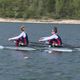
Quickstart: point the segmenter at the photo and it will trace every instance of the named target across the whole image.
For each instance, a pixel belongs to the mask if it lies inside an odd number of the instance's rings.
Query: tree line
[[[80,0],[0,0],[0,17],[5,18],[22,18],[26,19],[30,18],[39,19],[46,19],[50,18],[57,19],[80,19]]]

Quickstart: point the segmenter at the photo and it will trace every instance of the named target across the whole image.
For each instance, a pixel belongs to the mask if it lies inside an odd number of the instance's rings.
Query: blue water
[[[61,52],[55,52],[51,53],[51,54],[44,51],[28,51],[30,52],[24,51],[6,50],[0,50],[0,80],[80,80],[80,52]],[[20,23],[0,23],[0,45],[14,45],[14,43],[8,41],[8,38],[14,36],[18,35],[20,33],[19,28],[20,25],[25,25],[26,27],[26,32],[28,33],[29,39],[32,42],[38,42],[38,39],[43,36],[49,36],[52,28],[54,27],[52,26],[57,26],[59,31],[59,35],[62,37],[63,43],[68,44],[72,46],[80,46],[80,25],[74,25],[52,24],[38,24]]]

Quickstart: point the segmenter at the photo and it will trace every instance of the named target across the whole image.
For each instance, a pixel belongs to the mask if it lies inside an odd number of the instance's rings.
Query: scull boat
[[[36,50],[36,49],[29,47],[20,47],[8,46],[0,46],[0,49],[6,49],[13,50],[17,50],[28,51],[32,51]]]
[[[66,47],[48,47],[48,45],[44,45],[39,43],[33,43],[35,44],[31,43],[28,47],[22,47],[8,46],[4,46],[0,45],[0,49],[6,49],[11,50],[15,50],[28,51],[33,51],[37,50],[38,52],[38,50],[42,51],[46,50],[47,51],[52,51],[63,52],[67,52],[80,51],[80,47],[68,47],[70,46]]]

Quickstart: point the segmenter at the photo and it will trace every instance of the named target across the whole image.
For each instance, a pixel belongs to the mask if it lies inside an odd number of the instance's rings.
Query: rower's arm
[[[40,40],[38,41],[48,41],[49,40],[59,38],[55,35],[51,35],[53,36],[45,37],[44,37]]]
[[[22,37],[23,35],[23,33],[19,34],[21,35],[11,38],[7,39],[9,40],[16,40]]]
[[[53,34],[52,36],[46,37],[42,40],[45,41],[50,40],[54,38]]]

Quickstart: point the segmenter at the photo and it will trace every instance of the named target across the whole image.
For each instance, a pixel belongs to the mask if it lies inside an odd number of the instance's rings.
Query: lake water
[[[51,53],[51,54],[44,51],[29,51],[31,52],[24,51],[6,50],[0,50],[0,80],[80,80],[80,52],[65,52],[59,53],[61,52],[55,52]],[[59,31],[59,35],[60,35],[63,41],[63,43],[68,44],[72,46],[80,46],[80,25],[74,25],[52,24],[40,24],[22,23],[0,23],[0,45],[14,45],[14,43],[8,41],[8,38],[18,35],[20,33],[19,28],[19,26],[24,25],[26,26],[26,32],[28,33],[29,39],[32,42],[38,42],[38,39],[43,36],[47,36],[51,35],[51,29],[55,26],[57,26]]]

